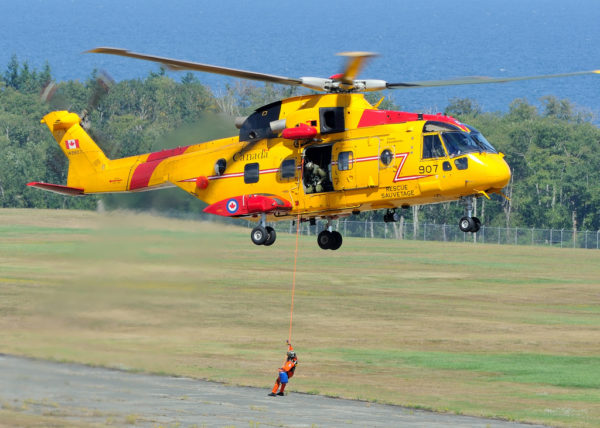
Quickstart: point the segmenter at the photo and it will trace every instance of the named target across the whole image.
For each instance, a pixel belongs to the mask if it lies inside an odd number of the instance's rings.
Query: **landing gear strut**
[[[270,226],[266,226],[266,214],[263,213],[259,222],[259,225],[252,229],[251,234],[251,239],[254,244],[259,245],[271,246],[275,242],[276,238],[276,233],[274,229]]]
[[[340,248],[342,244],[343,240],[342,235],[337,231],[333,231],[333,227],[331,225],[331,219],[328,219],[326,229],[320,232],[317,238],[317,242],[320,248],[325,250],[329,249],[332,250],[336,250]]]
[[[463,203],[465,204],[465,209],[466,215],[461,218],[459,222],[459,226],[460,230],[466,233],[469,232],[474,233],[478,232],[481,226],[481,221],[476,217],[472,217],[473,209],[473,196],[469,196],[461,198]]]
[[[395,222],[399,221],[400,217],[396,211],[395,209],[388,209],[386,213],[383,218],[384,222],[386,223]]]

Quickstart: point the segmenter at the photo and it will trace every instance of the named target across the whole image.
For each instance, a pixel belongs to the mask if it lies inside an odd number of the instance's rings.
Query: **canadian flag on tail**
[[[71,140],[66,140],[65,143],[66,148],[69,150],[80,148],[79,141],[78,139],[69,139]]]

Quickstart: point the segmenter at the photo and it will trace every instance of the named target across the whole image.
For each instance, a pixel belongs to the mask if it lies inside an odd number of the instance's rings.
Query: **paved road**
[[[131,426],[150,427],[161,426],[252,427],[260,426],[295,427],[480,427],[531,428],[535,426],[501,421],[413,410],[400,407],[294,393],[284,397],[268,397],[265,389],[231,386],[192,379],[130,373],[121,371],[73,364],[64,364],[4,355],[0,354],[0,402],[30,413],[52,415],[82,423],[110,424],[114,426]]]

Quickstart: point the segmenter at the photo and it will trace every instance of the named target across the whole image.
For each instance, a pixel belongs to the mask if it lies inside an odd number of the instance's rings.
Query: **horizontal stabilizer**
[[[84,194],[84,189],[80,188],[70,187],[62,185],[53,184],[40,182],[31,182],[26,185],[33,187],[52,192],[70,196],[76,196]]]
[[[261,213],[269,213],[282,212],[291,210],[292,206],[290,202],[284,199],[274,195],[255,194],[251,195],[244,195],[222,200],[206,207],[203,212],[228,217],[234,217],[243,216]]]

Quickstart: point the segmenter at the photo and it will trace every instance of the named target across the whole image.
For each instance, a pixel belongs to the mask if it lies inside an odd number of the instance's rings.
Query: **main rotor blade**
[[[393,83],[387,83],[387,89],[405,89],[419,87],[434,87],[460,85],[498,83],[502,83],[516,81],[530,80],[552,78],[566,77],[593,74],[600,74],[600,70],[592,70],[590,71],[584,71],[546,75],[515,77],[511,77],[497,78],[481,76],[467,77],[445,80],[439,80]]]
[[[360,71],[363,67],[366,62],[369,58],[377,56],[377,54],[370,52],[344,52],[336,54],[339,56],[344,56],[348,58],[345,68],[342,74],[339,78],[342,83],[349,85],[353,85],[354,81],[357,77]]]
[[[124,49],[105,47],[100,47],[88,51],[85,53],[99,53],[115,55],[157,62],[162,64],[173,70],[190,70],[208,72],[235,77],[268,82],[296,86],[301,86],[303,82],[299,79],[235,69],[179,60],[156,56],[132,52]]]

